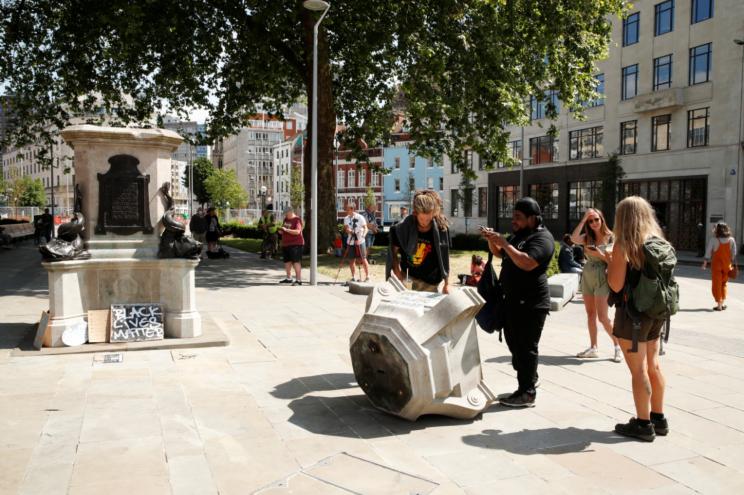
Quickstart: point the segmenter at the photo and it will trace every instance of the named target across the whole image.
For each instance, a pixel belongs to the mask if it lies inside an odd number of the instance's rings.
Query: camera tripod
[[[354,246],[355,261],[358,259],[362,259],[359,241],[358,237],[356,233],[352,232],[348,241],[339,265],[337,273],[333,283],[337,283],[340,272],[348,255],[349,250],[352,246],[349,241],[354,241],[353,248]]]

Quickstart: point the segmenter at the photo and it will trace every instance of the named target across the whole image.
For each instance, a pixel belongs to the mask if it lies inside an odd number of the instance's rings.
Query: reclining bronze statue
[[[56,237],[44,245],[38,246],[44,261],[52,262],[61,261],[86,259],[90,259],[90,253],[85,249],[85,245],[81,235],[84,229],[84,217],[82,213],[82,195],[79,184],[75,188],[75,200],[73,218],[68,222],[60,225]]]
[[[158,258],[189,258],[194,259],[199,258],[202,248],[202,244],[191,237],[185,234],[185,225],[178,221],[174,217],[175,213],[174,202],[170,192],[171,183],[166,182],[161,186],[160,191],[166,199],[166,210],[162,218],[162,222],[165,229],[161,236],[158,253]]]

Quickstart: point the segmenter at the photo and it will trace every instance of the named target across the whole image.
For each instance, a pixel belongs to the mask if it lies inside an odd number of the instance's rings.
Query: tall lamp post
[[[744,39],[733,39],[734,43],[742,49],[740,85],[740,104],[738,118],[738,125],[739,129],[737,147],[736,192],[737,197],[736,202],[736,215],[735,228],[739,229],[740,236],[742,236],[742,243],[744,243],[744,233],[741,232],[744,230],[744,216],[741,211],[744,206],[742,202],[740,184],[742,181],[741,160],[744,144],[744,137],[742,120],[744,116]],[[741,208],[738,204],[742,204]]]
[[[317,177],[318,173],[317,154],[317,121],[318,93],[317,95],[318,81],[318,28],[330,8],[330,4],[323,0],[304,0],[303,7],[311,11],[322,12],[322,14],[314,26],[313,33],[313,72],[312,95],[312,115],[311,168],[311,243],[310,250],[311,254],[310,277],[310,284],[313,286],[317,285],[318,239],[318,204]]]

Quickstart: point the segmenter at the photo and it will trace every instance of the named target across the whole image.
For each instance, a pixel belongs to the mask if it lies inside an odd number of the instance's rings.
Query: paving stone
[[[168,475],[164,447],[160,436],[154,437],[134,438],[88,443],[81,443],[78,448],[70,487],[79,486],[84,494],[87,488],[83,486],[103,483],[113,488],[122,484],[137,482],[139,487],[139,480],[150,479],[165,479],[167,484]]]
[[[217,495],[218,491],[213,479],[206,459],[203,453],[195,455],[186,455],[168,456],[168,466],[170,483],[173,495]]]
[[[706,458],[702,457],[683,460],[657,465],[653,467],[658,472],[688,487],[701,493],[712,494],[728,494],[744,492],[744,474]]]
[[[302,473],[297,473],[279,482],[275,483],[268,487],[258,490],[255,494],[268,495],[291,495],[310,494],[314,493],[332,495],[349,495],[355,493],[335,486]]]

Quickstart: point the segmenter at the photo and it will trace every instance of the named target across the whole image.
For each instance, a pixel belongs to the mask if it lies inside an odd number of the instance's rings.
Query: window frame
[[[534,183],[529,185],[528,191],[528,195],[534,199],[540,204],[543,218],[549,220],[559,220],[560,211],[560,188],[558,182],[550,182],[548,183]],[[551,199],[548,202],[544,201],[545,196]]]
[[[674,10],[675,12],[674,0],[666,0],[654,5],[654,36],[660,36],[674,31]],[[660,20],[661,16],[668,13],[669,17],[669,29],[665,31],[661,32]]]
[[[622,47],[630,46],[639,42],[640,34],[640,11],[628,15],[623,19],[622,38]],[[632,24],[635,30],[635,40],[629,42],[629,28]]]
[[[689,74],[688,85],[690,86],[704,83],[710,81],[712,62],[712,42],[708,42],[694,47],[689,48]],[[697,64],[697,60],[702,57],[705,57],[706,71],[705,79],[697,82],[695,78]],[[696,53],[697,50],[702,48],[707,47],[707,51],[699,54]]]
[[[620,127],[620,153],[618,154],[625,155],[636,154],[637,152],[638,125],[638,120],[630,120],[628,121],[621,122]],[[627,124],[631,123],[633,124],[633,138],[632,151],[626,151],[625,144],[625,139],[626,135],[625,132],[628,128]]]
[[[638,95],[638,81],[639,69],[638,71],[639,64],[637,63],[626,66],[621,68],[621,100],[623,101],[631,99]],[[628,90],[627,82],[628,76],[632,76],[630,75],[634,76],[634,91],[633,95],[629,96],[627,92]],[[633,68],[633,73],[628,71]]]
[[[702,107],[704,108],[691,109],[687,111],[687,147],[690,148],[704,147],[709,145],[710,123],[710,107]],[[699,120],[704,120],[704,140],[703,144],[694,144],[695,139],[694,134],[694,123]],[[701,111],[705,111],[704,116],[700,117],[694,116],[695,112],[699,112]]]
[[[603,139],[603,126],[597,126],[586,128],[569,131],[569,161],[600,158],[604,152]],[[591,151],[589,156],[583,156],[583,139],[591,139]],[[598,142],[602,150],[598,150]]]
[[[529,142],[530,150],[529,148],[530,165],[537,165],[550,163],[554,163],[558,161],[558,151],[559,139],[549,135],[530,138]],[[548,141],[550,148],[549,158],[546,162],[539,159],[541,155],[539,151],[544,143],[543,140],[550,140]],[[537,155],[533,151],[533,141],[536,145]],[[534,159],[536,155],[538,159]]]
[[[499,185],[497,191],[498,219],[511,219],[513,215],[514,206],[520,198],[520,189],[519,185]],[[509,213],[504,213],[506,209]]]
[[[671,151],[671,114],[662,114],[664,115],[653,116],[651,119],[651,152]],[[666,139],[667,147],[662,149],[658,147],[658,129],[663,126],[666,126]],[[666,122],[659,123],[658,120],[666,118]]]
[[[487,217],[488,211],[488,187],[478,187],[478,217],[484,218]]]
[[[714,14],[714,8],[715,4],[714,0],[691,0],[691,13],[690,24],[695,24],[713,18]],[[698,8],[698,4],[703,1],[707,2],[708,6],[708,17],[700,18],[696,18],[696,14],[699,10]]]
[[[673,54],[668,54],[666,55],[654,58],[653,63],[653,91],[657,91],[661,89],[666,89],[671,88],[673,71]],[[660,70],[665,67],[668,69],[668,79],[663,82],[659,82],[659,76]],[[663,62],[661,61],[666,58],[669,62]]]
[[[459,217],[459,204],[460,200],[459,195],[459,189],[450,189],[450,217]]]

